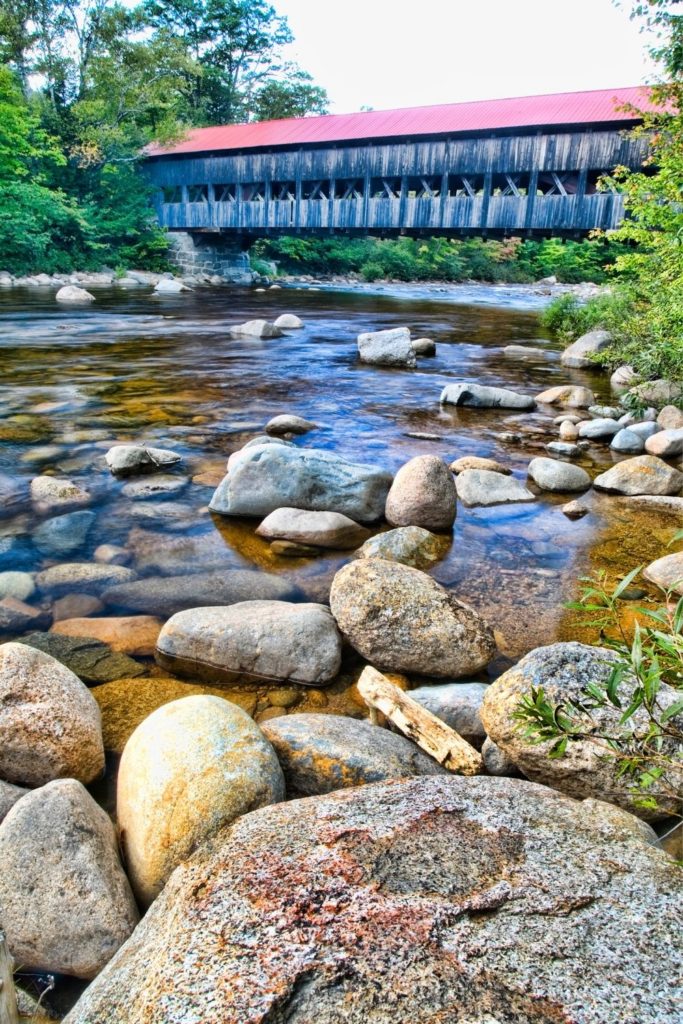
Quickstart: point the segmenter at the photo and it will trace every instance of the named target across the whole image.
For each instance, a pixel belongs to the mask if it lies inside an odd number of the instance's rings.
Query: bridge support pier
[[[216,232],[188,232],[174,231],[169,233],[171,261],[182,274],[193,275],[202,273],[220,276],[236,284],[251,284],[254,278],[254,274],[250,266],[248,252],[244,251],[238,241]]]

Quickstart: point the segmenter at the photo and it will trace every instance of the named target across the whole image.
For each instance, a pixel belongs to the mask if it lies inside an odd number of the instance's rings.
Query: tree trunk
[[[445,768],[463,775],[475,775],[484,772],[481,754],[455,731],[397,687],[373,667],[366,666],[357,684],[359,692],[369,707],[380,711],[403,733]]]
[[[13,977],[13,960],[8,951],[4,933],[0,930],[0,1024],[18,1024],[19,1019]]]

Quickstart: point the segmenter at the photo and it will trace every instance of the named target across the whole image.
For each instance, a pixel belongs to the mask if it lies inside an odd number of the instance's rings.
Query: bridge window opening
[[[163,202],[171,204],[176,203],[180,203],[183,201],[182,192],[182,186],[164,186],[162,189]]]
[[[265,202],[266,194],[266,187],[264,182],[242,184],[240,187],[240,195],[243,202]]]
[[[557,172],[552,171],[539,174],[538,181],[538,189],[540,195],[549,196],[565,196],[577,194],[578,190],[579,171]]]
[[[294,201],[296,198],[296,185],[294,181],[274,181],[271,185],[271,195],[274,200],[283,201]]]
[[[214,184],[214,194],[216,202],[236,202],[236,184]]]
[[[364,179],[360,178],[359,179],[339,180],[336,181],[336,190],[334,198],[341,200],[363,200]]]
[[[529,185],[529,175],[521,173],[513,174],[502,173],[494,176],[492,182],[492,195],[506,197],[523,197],[528,195]]]
[[[302,181],[302,199],[311,201],[318,200],[327,200],[329,197],[329,183],[322,180]]]
[[[448,180],[449,196],[456,198],[473,198],[484,195],[484,180],[483,176],[471,175],[466,176],[458,175],[450,175]]]
[[[408,195],[411,198],[424,199],[434,199],[439,197],[441,188],[441,176],[421,176],[408,178]]]
[[[401,192],[401,178],[372,178],[371,183],[370,196],[374,199],[399,199]]]
[[[599,192],[607,192],[616,193],[617,190],[615,186],[604,181],[604,177],[611,174],[610,169],[592,169],[588,171],[586,185],[586,194],[595,194]]]
[[[188,189],[188,201],[191,203],[203,203],[208,202],[208,185],[191,185]]]

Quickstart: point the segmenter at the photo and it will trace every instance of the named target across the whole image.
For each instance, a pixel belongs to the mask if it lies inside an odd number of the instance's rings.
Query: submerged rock
[[[163,627],[157,641],[157,660],[162,666],[179,675],[219,682],[249,682],[258,679],[273,679],[315,686],[330,682],[338,673],[341,661],[341,638],[329,610],[324,605],[308,603],[293,604],[282,601],[247,601],[224,607],[197,608],[177,613]]]
[[[112,473],[120,475],[126,475],[139,472],[151,471],[177,463],[181,460],[181,456],[174,451],[138,445],[121,444],[112,447],[106,454],[105,460]]]
[[[342,514],[334,512],[316,512],[292,508],[279,508],[266,517],[257,529],[257,534],[267,539],[282,539],[301,544],[324,548],[339,549],[355,548],[369,536],[370,531]]]
[[[216,490],[210,504],[211,511],[226,515],[265,516],[282,507],[339,512],[356,521],[373,522],[382,516],[392,478],[390,474],[375,467],[351,463],[329,451],[270,445],[241,450],[239,459],[231,465],[230,472]]]
[[[120,566],[85,562],[83,563],[60,563],[37,574],[37,582],[39,589],[54,596],[59,596],[73,592],[90,591],[98,594],[105,588],[115,585],[129,583],[136,579],[136,574],[131,569]]]
[[[107,645],[112,651],[134,656],[153,656],[162,623],[158,618],[143,615],[111,618],[97,618],[83,617],[63,619],[52,626],[51,632],[70,637],[94,639]]]
[[[88,491],[69,479],[47,476],[40,476],[33,479],[30,484],[30,492],[32,504],[38,514],[47,515],[53,512],[63,512],[68,509],[91,504],[91,495]]]
[[[441,678],[457,677],[476,672],[485,667],[493,656],[495,645],[490,627],[472,608],[460,602],[429,576],[417,569],[394,562],[372,558],[357,560],[345,566],[336,574],[331,588],[330,605],[338,626],[351,645],[372,664],[389,671],[412,672]]]
[[[626,495],[676,495],[683,487],[683,474],[655,456],[649,455],[642,455],[620,462],[594,479],[594,486],[598,489]]]
[[[11,953],[24,970],[61,973],[87,979],[94,978],[131,934],[139,918],[130,887],[119,860],[116,836],[112,823],[80,783],[71,778],[50,783],[20,799],[0,826],[0,913]]]
[[[523,395],[508,389],[477,384],[457,383],[447,385],[442,391],[440,400],[442,404],[451,404],[457,406],[467,406],[479,408],[497,408],[523,410],[532,410],[535,406],[535,401],[532,397]]]
[[[71,634],[63,635],[58,625],[53,633],[35,632],[22,638],[22,642],[49,655],[68,668],[85,683],[101,683],[116,679],[144,674],[146,668],[125,654],[114,650],[107,644],[86,634],[81,636]]]
[[[366,541],[359,550],[358,555],[362,558],[378,558],[401,563],[420,569],[427,569],[444,556],[450,544],[449,539],[442,536],[437,536],[424,528],[416,526],[405,526],[377,534]]]
[[[303,713],[283,716],[264,724],[263,732],[274,748],[284,773],[287,796],[291,798],[327,793],[338,789],[415,776],[445,774],[449,773],[408,739],[367,722],[330,714]]]
[[[125,947],[79,1000],[64,1024],[233,1024],[285,1020],[290,1024],[379,1024],[567,1022],[574,1024],[668,1024],[677,1018],[675,976],[681,953],[676,868],[664,853],[652,847],[653,832],[625,812],[594,801],[577,802],[520,779],[432,777],[377,784],[265,808],[240,819],[211,847],[180,867]]]
[[[678,804],[657,782],[647,792],[658,797],[662,808],[657,812],[638,806],[638,793],[628,775],[619,775],[620,762],[612,756],[604,743],[587,738],[569,742],[564,757],[549,757],[554,741],[532,743],[524,737],[514,716],[523,697],[528,696],[532,687],[542,687],[547,700],[553,705],[586,698],[583,690],[588,684],[606,684],[618,657],[614,651],[573,642],[552,644],[532,651],[501,676],[486,691],[481,710],[482,721],[489,736],[528,778],[579,798],[590,797],[615,803],[642,817],[655,819],[676,811]],[[608,704],[591,713],[592,731],[610,734],[621,731],[619,723],[621,711]],[[626,675],[618,690],[623,707],[627,707],[633,691],[634,680]],[[662,709],[676,700],[676,690],[663,683],[660,693]],[[683,774],[682,770],[674,771],[668,781],[669,792],[680,791]],[[632,721],[635,728],[643,731],[649,718],[641,708],[635,712]]]
[[[487,471],[500,473],[506,475],[511,475],[511,469],[493,459],[483,457],[471,456],[464,456],[451,463],[449,468],[456,475],[470,469]]]
[[[202,606],[219,606],[254,600],[275,600],[282,601],[295,600],[302,596],[297,587],[281,577],[264,572],[236,569],[227,569],[219,572],[199,573],[170,576],[154,576],[114,586],[104,591],[102,598],[106,605],[140,612],[167,618],[179,611]]]
[[[458,498],[466,507],[485,506],[498,504],[528,502],[535,501],[537,497],[519,481],[511,476],[506,476],[500,473],[476,469],[469,469],[460,472],[456,478],[456,489]]]
[[[57,778],[71,777],[89,784],[103,772],[104,762],[99,709],[91,694],[75,674],[52,657],[23,643],[6,643],[0,646],[0,777],[12,783],[31,787],[40,786]]]
[[[284,799],[284,780],[274,750],[244,710],[218,697],[204,695],[181,698],[156,710],[135,730],[125,747],[120,764],[117,789],[117,812],[128,873],[139,901],[150,904],[160,892],[173,869],[213,835],[236,818],[251,810]]]
[[[278,338],[283,336],[283,332],[281,328],[272,323],[262,319],[256,319],[244,323],[231,328],[229,333],[234,336],[250,337],[260,339]]]
[[[405,327],[382,331],[362,333],[358,336],[357,343],[361,362],[383,366],[393,366],[413,368],[417,365],[416,356],[410,337],[410,331]]]
[[[452,474],[442,459],[431,455],[423,455],[414,458],[400,468],[393,481],[386,500],[385,517],[392,526],[416,526],[431,530],[446,530],[452,526],[456,515],[456,490]]]
[[[48,519],[35,528],[31,534],[34,545],[43,554],[55,557],[72,553],[85,544],[88,534],[96,519],[95,513],[87,510],[82,510],[68,513]]]
[[[10,597],[20,601],[25,601],[31,598],[35,591],[35,584],[33,574],[25,571],[11,571],[0,572],[0,599]]]

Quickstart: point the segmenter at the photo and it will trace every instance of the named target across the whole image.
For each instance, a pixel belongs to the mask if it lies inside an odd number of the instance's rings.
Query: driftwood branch
[[[367,666],[362,673],[357,685],[359,692],[370,709],[380,711],[405,735],[445,768],[463,775],[475,775],[484,772],[481,754],[455,731],[397,687],[373,667]]]
[[[18,1024],[19,1019],[13,977],[13,961],[8,949],[4,933],[0,930],[0,1024]]]

